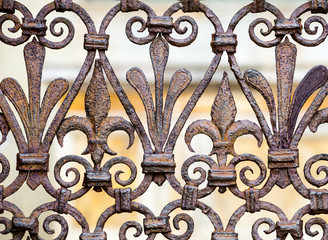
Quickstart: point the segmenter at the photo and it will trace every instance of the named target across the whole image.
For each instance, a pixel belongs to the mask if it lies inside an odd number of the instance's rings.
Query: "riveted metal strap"
[[[186,13],[187,12],[197,12],[201,11],[200,5],[200,1],[198,0],[180,0],[180,2],[182,6],[182,11]]]
[[[259,211],[260,211],[259,193],[259,191],[260,190],[251,188],[246,190],[245,191],[246,207],[246,211],[252,213]]]
[[[296,19],[293,18],[289,19],[275,19],[275,27],[274,25],[275,35],[278,36],[282,36],[290,34],[294,34],[296,33],[301,34],[302,28],[301,19]]]
[[[143,221],[145,234],[148,235],[152,234],[153,233],[166,233],[171,232],[170,226],[169,223],[169,219],[168,215],[163,217],[145,218]]]
[[[234,53],[236,52],[237,40],[237,35],[233,34],[224,34],[214,33],[216,34],[212,34],[212,41],[211,43],[212,51],[215,53],[226,51],[229,53]]]
[[[93,34],[85,34],[84,37],[84,49],[89,50],[106,50],[108,49],[109,41],[109,35]]]
[[[44,171],[48,171],[49,154],[47,153],[30,153],[26,154],[18,153],[17,156],[17,170],[30,171],[37,171],[41,170]]]
[[[28,231],[32,234],[36,234],[38,233],[38,229],[39,223],[37,218],[29,217],[13,217],[12,221],[13,225],[13,227],[12,232],[21,231]]]
[[[328,212],[328,190],[326,189],[310,189],[310,199],[311,203],[310,204],[311,210],[311,214],[318,214],[323,213],[327,214]]]
[[[112,186],[111,179],[111,174],[108,172],[86,172],[85,175],[83,183],[83,186],[92,187],[110,187]]]
[[[190,185],[186,185],[184,188],[183,194],[182,197],[182,204],[181,208],[184,210],[195,210],[196,208],[198,193],[198,187]]]
[[[268,166],[270,169],[279,168],[287,168],[298,167],[299,165],[299,153],[298,149],[270,149],[268,152]]]
[[[121,0],[121,1],[120,5],[121,9],[122,12],[126,12],[135,11],[139,9],[140,3],[138,0]]]
[[[115,204],[115,208],[117,213],[124,212],[130,212],[132,211],[131,204],[131,192],[132,192],[131,188],[127,188],[125,189],[116,189],[114,190]]]
[[[94,233],[82,233],[80,236],[80,240],[107,240],[107,237],[106,232],[96,232]]]
[[[176,165],[174,161],[174,155],[172,154],[145,154],[143,158],[143,163],[142,161],[141,165],[143,169],[143,173],[174,173]]]
[[[62,188],[57,190],[57,195],[56,204],[57,212],[61,214],[64,213],[66,213],[66,209],[67,203],[71,195],[71,191],[65,188]]]
[[[208,185],[211,186],[225,187],[232,186],[236,185],[236,172],[234,169],[228,168],[223,168],[219,169],[211,169],[209,170],[208,179]]]
[[[327,0],[312,0],[311,3],[311,13],[320,13],[327,14],[328,8],[328,4]]]
[[[57,0],[53,1],[55,2],[55,8],[57,12],[63,12],[68,11],[72,9],[72,4],[73,6],[72,0]]]
[[[277,237],[282,238],[286,236],[287,234],[291,234],[292,236],[300,238],[304,235],[303,234],[302,228],[303,224],[302,220],[290,220],[288,221],[278,221],[276,225]]]
[[[0,12],[3,12],[13,14],[15,11],[14,6],[14,2],[16,1],[12,0],[0,0]]]
[[[265,6],[265,0],[254,0],[253,3],[252,13],[266,12],[264,11],[266,11]]]
[[[172,17],[158,16],[152,16],[148,17],[147,25],[149,32],[159,33],[163,33],[168,34],[172,33],[173,24],[173,20]]]
[[[238,240],[238,234],[234,232],[214,232],[213,231],[211,240]]]
[[[0,213],[1,215],[4,211],[3,201],[4,199],[4,187],[2,184],[0,187]]]
[[[45,36],[46,34],[47,28],[45,19],[37,19],[27,18],[23,18],[22,29],[22,34],[24,35],[28,35]]]

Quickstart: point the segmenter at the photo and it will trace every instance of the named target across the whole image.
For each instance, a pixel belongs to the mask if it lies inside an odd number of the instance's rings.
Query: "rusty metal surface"
[[[292,88],[297,56],[296,43],[305,47],[318,46],[328,37],[328,25],[322,16],[312,15],[304,21],[301,16],[306,12],[326,14],[328,7],[327,0],[312,0],[295,9],[288,19],[279,9],[265,0],[255,0],[236,13],[225,32],[219,19],[212,10],[198,0],[181,0],[175,3],[161,16],[157,16],[151,7],[139,0],[122,0],[105,15],[98,31],[86,10],[71,0],[56,0],[44,6],[34,18],[28,8],[17,1],[9,0],[0,0],[0,30],[6,20],[15,23],[8,31],[15,32],[22,30],[19,38],[10,38],[0,31],[0,40],[5,44],[14,46],[24,44],[24,55],[28,80],[28,95],[23,90],[18,80],[9,77],[2,80],[0,86],[0,128],[2,135],[1,145],[10,133],[14,136],[18,149],[16,162],[0,153],[1,172],[0,183],[7,178],[11,167],[16,168],[19,176],[8,186],[0,185],[0,213],[9,212],[13,215],[12,219],[0,216],[0,223],[5,226],[0,235],[11,235],[13,239],[22,239],[27,231],[31,239],[41,239],[39,218],[40,214],[49,211],[55,212],[44,220],[43,227],[47,234],[54,233],[49,224],[54,221],[60,224],[62,230],[56,239],[66,239],[70,228],[63,215],[70,215],[81,227],[80,239],[97,240],[111,239],[111,233],[104,231],[104,226],[114,214],[137,212],[144,216],[143,225],[129,220],[120,227],[119,239],[125,239],[128,228],[136,228],[136,238],[143,232],[151,240],[160,234],[169,239],[190,239],[196,226],[192,218],[186,213],[180,213],[171,219],[169,215],[176,209],[193,211],[199,208],[209,219],[215,230],[208,235],[212,240],[243,239],[235,230],[237,224],[244,214],[269,211],[277,215],[279,221],[275,222],[269,218],[260,218],[253,225],[251,230],[253,239],[260,239],[259,228],[263,223],[269,226],[265,233],[276,232],[277,239],[285,239],[289,235],[296,239],[319,235],[310,229],[315,224],[322,228],[322,240],[328,239],[328,225],[318,214],[328,214],[328,176],[318,181],[311,173],[312,166],[321,160],[328,161],[328,154],[317,154],[300,166],[298,145],[306,128],[316,132],[319,125],[328,122],[328,109],[320,107],[328,92],[328,69],[322,65],[311,68],[293,93]],[[111,50],[107,28],[118,12],[144,11],[147,15],[146,21],[138,16],[133,17],[126,23],[126,35],[129,40],[138,45],[149,44],[151,62],[153,67],[155,88],[154,95],[142,69],[136,67],[129,70],[126,75],[127,80],[141,98],[148,121],[142,124],[139,116],[116,75],[106,54]],[[200,12],[209,19],[215,30],[210,43],[214,55],[210,65],[176,121],[172,121],[173,109],[180,96],[192,81],[191,73],[184,68],[174,72],[164,97],[164,74],[168,60],[170,45],[181,47],[188,46],[197,38],[198,26],[194,19],[187,15],[174,20],[172,15],[180,10],[184,13]],[[84,49],[87,55],[80,72],[71,87],[64,78],[52,80],[41,100],[41,81],[46,49],[63,49],[73,40],[75,29],[70,20],[63,17],[57,17],[49,24],[45,19],[49,13],[70,11],[78,15],[85,25]],[[239,22],[248,14],[255,14],[269,11],[275,18],[273,23],[263,18],[258,18],[249,24],[249,37],[257,46],[275,49],[278,97],[274,96],[271,86],[262,73],[254,69],[241,72],[236,57],[238,38],[234,31]],[[224,73],[210,113],[211,120],[197,119],[188,126],[186,132],[181,132],[193,109],[209,84],[219,65],[224,51],[228,56],[230,67],[243,92],[257,117],[259,123],[236,119],[237,107],[230,87],[228,73]],[[133,145],[136,137],[140,140],[144,153],[141,166],[144,177],[139,186],[131,188],[137,176],[137,167],[134,161],[123,156],[116,156],[103,163],[104,155],[117,155],[107,144],[107,137],[116,130],[123,130],[129,137],[128,148]],[[95,229],[90,229],[87,221],[81,212],[71,205],[71,201],[81,198],[91,189],[105,192],[116,202],[100,215]],[[299,209],[290,220],[276,204],[261,200],[275,187],[285,188],[291,184],[302,197],[310,203]],[[69,155],[55,160],[48,153],[55,136],[62,147],[65,135],[77,129],[87,135],[87,147],[82,154],[91,156],[92,163],[78,155]],[[168,203],[157,217],[144,203],[139,202],[137,198],[144,194],[153,181],[160,186],[167,181],[181,197]],[[18,191],[25,181],[33,191],[40,186],[55,200],[39,206],[28,216],[7,199]],[[217,189],[222,194],[228,191],[245,202],[232,215],[226,227],[221,221],[220,214],[201,201]],[[187,159],[175,159],[174,148],[178,137],[184,135],[186,145],[192,153],[191,141],[197,134],[204,134],[210,137],[213,143],[212,151],[205,155],[196,154]],[[237,139],[244,134],[250,134],[256,139],[259,147],[266,140],[268,147],[268,159],[263,159],[251,154],[237,154],[234,146]],[[65,116],[92,67],[93,73],[85,95],[85,116]],[[118,116],[110,116],[111,101],[105,81],[110,83],[124,108],[129,119]],[[70,182],[64,181],[60,175],[63,165],[74,162],[83,166],[84,173],[72,167],[66,172],[75,172],[75,178]],[[248,179],[245,173],[251,169],[249,165],[241,169],[239,175],[236,166],[242,162],[254,162],[260,170],[257,179]],[[53,27],[59,23],[65,24],[68,29],[67,36],[57,43],[47,39],[47,28],[56,38],[64,32],[56,32]],[[132,172],[127,180],[120,179],[121,170],[113,176],[108,172],[116,164],[125,164]],[[253,94],[254,90],[258,92],[266,101],[270,117],[268,122]],[[206,163],[210,168],[208,172],[201,168],[194,169],[201,174],[197,180],[188,175],[192,163]],[[268,31],[260,31],[264,37],[274,32],[274,40],[263,41],[255,32],[255,26],[265,24]],[[49,179],[49,161],[55,161],[54,177],[61,188],[56,189]],[[316,39],[305,39],[303,33],[314,35],[318,32],[309,27],[313,23],[318,23],[323,30]],[[149,32],[144,38],[133,35],[132,27],[137,21],[142,24],[140,32]],[[181,235],[173,235],[171,224],[178,230],[180,220],[187,224],[187,230]],[[176,39],[172,33],[185,34],[188,28],[180,28],[180,24],[185,22],[190,24],[189,36],[184,39]],[[297,123],[301,108],[313,93],[315,98]],[[298,167],[302,169],[307,183],[303,183],[297,171]],[[76,189],[80,174],[84,176],[82,188]],[[59,101],[60,106],[52,119],[50,115]],[[247,190],[241,190],[237,180],[246,185]],[[181,170],[176,169],[176,161],[183,162]],[[316,172],[327,172],[327,167],[321,166]],[[306,222],[301,219],[306,215],[312,215],[311,219]],[[183,183],[175,177],[181,171]],[[113,188],[113,179],[121,188]],[[16,16],[17,12],[23,15],[22,21]],[[308,184],[318,188],[307,188]]]

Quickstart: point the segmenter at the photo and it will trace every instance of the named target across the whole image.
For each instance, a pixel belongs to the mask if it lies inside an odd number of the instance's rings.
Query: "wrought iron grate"
[[[137,212],[143,215],[143,224],[128,220],[119,229],[119,239],[125,239],[128,228],[135,228],[137,237],[144,233],[150,240],[161,235],[168,239],[190,239],[196,226],[188,213],[198,209],[208,218],[214,229],[206,237],[213,240],[246,239],[236,231],[236,226],[246,213],[271,212],[280,220],[275,222],[269,218],[260,218],[251,225],[250,230],[253,239],[260,239],[259,227],[264,223],[270,225],[265,234],[275,233],[277,239],[302,239],[318,236],[318,232],[310,229],[314,224],[321,227],[321,239],[328,239],[328,226],[323,216],[328,213],[328,177],[319,180],[312,175],[312,166],[318,162],[328,160],[328,154],[317,154],[300,165],[298,145],[307,126],[312,132],[316,132],[319,125],[328,121],[328,109],[321,107],[328,92],[328,69],[321,64],[310,69],[293,93],[293,80],[296,63],[297,47],[313,47],[321,44],[328,36],[328,24],[320,14],[328,13],[328,2],[324,0],[311,0],[296,8],[287,19],[280,10],[268,1],[254,0],[235,14],[227,27],[223,27],[218,16],[200,0],[180,0],[168,8],[161,17],[149,5],[137,0],[122,0],[105,15],[98,29],[85,9],[71,0],[56,0],[45,5],[34,17],[27,7],[15,0],[0,0],[0,30],[7,20],[15,24],[9,31],[14,33],[21,31],[19,37],[13,38],[0,31],[0,42],[10,46],[24,45],[24,57],[28,79],[28,94],[23,91],[22,84],[10,77],[3,79],[0,85],[0,128],[2,135],[1,144],[5,142],[9,133],[14,137],[18,150],[16,162],[0,153],[1,169],[0,182],[4,182],[10,173],[10,168],[16,168],[18,175],[11,183],[0,186],[0,214],[11,213],[12,217],[0,216],[0,223],[5,226],[0,235],[16,239],[28,238],[40,239],[41,226],[39,216],[47,211],[56,212],[44,219],[43,228],[48,235],[54,233],[49,224],[56,221],[62,228],[56,239],[67,239],[69,228],[65,215],[70,215],[80,226],[80,240],[97,240],[112,239],[113,233],[104,230],[105,223],[110,225],[111,217],[121,213]],[[154,74],[154,94],[143,71],[135,66],[126,73],[126,79],[141,98],[147,118],[145,123],[141,121],[134,102],[130,101],[122,83],[115,73],[106,54],[110,51],[110,35],[115,33],[108,32],[108,27],[119,12],[142,11],[147,14],[147,20],[135,15],[126,23],[126,36],[133,44],[148,45]],[[173,110],[176,103],[193,80],[189,70],[179,69],[172,76],[167,91],[164,91],[164,77],[170,46],[183,47],[190,45],[197,38],[198,28],[196,21],[186,13],[201,12],[215,28],[210,45],[213,52],[213,59],[176,121],[172,121]],[[53,12],[71,12],[77,15],[85,25],[87,30],[84,36],[84,49],[87,55],[78,75],[71,86],[66,79],[58,78],[50,83],[44,95],[41,94],[41,81],[46,49],[63,49],[71,43],[75,33],[74,25],[68,18],[61,16],[47,23],[46,17]],[[251,69],[244,72],[239,68],[237,53],[238,37],[234,30],[247,14],[256,14],[268,12],[276,19],[272,22],[264,18],[258,18],[249,24],[249,38],[260,47],[275,50],[277,100],[269,83],[261,72]],[[193,110],[212,79],[225,52],[228,57],[229,66],[257,118],[258,122],[236,119],[237,107],[231,90],[228,76],[225,72],[210,112],[211,120],[195,119],[182,131]],[[92,189],[97,192],[103,191],[116,202],[99,215],[95,229],[90,228],[87,219],[72,202],[85,196]],[[309,201],[290,218],[276,204],[262,200],[274,188],[284,188],[292,185],[300,196]],[[143,158],[140,165],[125,156],[115,156],[105,161],[104,156],[117,154],[108,146],[107,137],[116,130],[127,132],[129,148],[139,138],[143,149]],[[70,131],[82,131],[87,137],[87,147],[82,154],[92,156],[90,161],[74,152],[59,159],[51,158],[49,151],[55,137],[62,147],[64,138]],[[167,203],[158,215],[137,199],[146,193],[152,182],[160,186],[166,181],[180,197]],[[25,183],[33,190],[42,187],[53,200],[37,207],[28,215],[9,200]],[[222,223],[219,212],[201,200],[212,194],[216,190],[223,195],[228,191],[244,202],[232,214],[227,224]],[[174,159],[174,150],[178,137],[183,137],[190,151],[194,152],[190,142],[198,134],[208,135],[214,144],[210,154],[196,154],[186,159]],[[234,149],[236,140],[245,133],[254,136],[260,146],[265,141],[268,146],[267,160],[252,154],[237,154]],[[67,114],[83,83],[87,86],[84,102],[86,117]],[[111,103],[107,80],[125,110],[128,119],[109,114]],[[76,163],[83,169],[71,168],[67,171],[83,176],[83,185],[77,189],[78,177],[68,182],[61,178],[62,167],[69,163]],[[245,173],[252,168],[246,166],[238,172],[236,166],[243,162],[254,162],[260,170],[257,179],[249,179]],[[118,164],[125,164],[132,172],[127,180],[121,180],[119,171],[112,176],[109,169]],[[189,176],[190,165],[199,162],[208,165],[209,169],[195,168],[201,174],[197,180]],[[269,120],[265,119],[264,111],[254,96],[257,91],[264,99],[269,111]],[[275,39],[267,41],[261,39],[255,29],[260,24],[265,24],[268,30],[259,32],[263,37],[273,34]],[[177,228],[180,221],[187,223],[187,230],[181,235],[173,234],[172,227]],[[137,22],[141,24],[140,32],[147,33],[144,37],[136,36],[131,27]],[[137,186],[133,185],[139,166],[142,170],[143,180]],[[54,30],[58,23],[67,25],[68,33],[63,37],[63,32]],[[180,27],[182,23],[190,24],[188,36],[182,39],[175,36],[186,34],[188,29]],[[328,174],[328,166],[319,166],[316,171]],[[304,114],[300,116],[301,108],[313,96]],[[172,219],[168,216],[177,209],[184,210]],[[311,27],[314,22],[322,26],[322,33]],[[64,38],[57,42],[48,38],[49,33],[54,36]],[[317,36],[316,40],[304,38],[304,33]],[[183,12],[182,16],[175,20],[171,16],[177,12]],[[49,171],[49,162],[55,162],[54,173]],[[90,82],[84,82],[91,70],[93,74]],[[305,21],[301,19],[306,12],[311,14]],[[305,215],[311,215],[312,219],[302,222]],[[176,162],[183,162],[181,169],[177,169]],[[48,179],[54,174],[55,185]],[[303,170],[304,180],[299,174],[298,169]],[[246,189],[240,188],[239,183],[246,185]],[[182,182],[177,177],[177,173],[182,175]],[[54,118],[49,114],[55,110]]]

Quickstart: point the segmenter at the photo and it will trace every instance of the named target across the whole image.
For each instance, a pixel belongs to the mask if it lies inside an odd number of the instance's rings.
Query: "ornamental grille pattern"
[[[243,239],[236,230],[236,226],[246,213],[262,212],[264,217],[252,223],[250,229],[253,239],[260,239],[259,226],[268,225],[265,234],[275,233],[276,239],[307,239],[318,236],[319,232],[310,229],[314,224],[321,228],[321,239],[328,239],[328,225],[321,216],[328,213],[328,167],[319,165],[317,172],[325,172],[326,178],[317,180],[311,170],[318,161],[328,161],[328,154],[317,154],[300,165],[298,145],[306,128],[315,133],[319,125],[328,122],[328,108],[320,108],[328,92],[328,69],[321,64],[310,69],[293,92],[293,81],[298,47],[313,47],[321,44],[328,36],[328,25],[323,16],[328,13],[328,2],[324,0],[312,0],[297,7],[287,19],[278,8],[265,0],[255,0],[240,9],[233,17],[225,29],[216,14],[199,0],[180,0],[168,8],[161,17],[149,6],[139,0],[121,0],[105,15],[98,30],[86,10],[72,0],[55,0],[44,6],[34,18],[27,6],[13,0],[0,0],[0,29],[8,21],[15,25],[8,31],[21,34],[15,39],[0,31],[0,40],[7,45],[15,46],[24,44],[24,54],[28,83],[28,95],[24,91],[19,81],[9,77],[2,80],[0,86],[0,128],[2,135],[1,144],[7,141],[7,134],[12,134],[18,147],[17,162],[0,153],[1,172],[0,183],[7,178],[11,169],[16,168],[18,175],[10,184],[0,186],[0,213],[12,213],[12,218],[1,216],[0,222],[4,227],[0,235],[17,239],[42,239],[40,233],[42,226],[47,234],[52,234],[51,222],[58,222],[61,229],[56,239],[66,239],[70,228],[63,215],[69,215],[80,225],[80,240],[100,240],[111,239],[112,233],[104,230],[105,223],[110,225],[112,215],[136,212],[143,215],[143,222],[127,221],[119,229],[119,239],[125,239],[128,228],[134,228],[136,238],[142,234],[149,239],[155,239],[159,234],[168,239],[191,239],[195,226],[193,218],[188,215],[189,211],[201,210],[214,227],[207,239],[218,240]],[[140,116],[114,71],[107,55],[110,51],[110,37],[109,25],[118,13],[143,11],[147,16],[146,20],[136,15],[126,23],[126,36],[134,45],[148,45],[154,76],[155,93],[141,68],[131,68],[126,74],[126,79],[142,100],[147,122],[141,122]],[[170,46],[183,47],[190,45],[197,38],[198,28],[196,21],[186,13],[202,13],[214,27],[211,44],[213,59],[176,121],[172,120],[173,109],[180,96],[192,81],[191,73],[185,69],[179,69],[172,76],[168,88],[164,91],[164,77]],[[57,17],[49,23],[45,19],[50,13],[71,12],[79,17],[86,27],[84,38],[84,50],[87,55],[78,75],[71,85],[63,78],[54,79],[41,96],[41,85],[46,49],[64,49],[74,37],[75,29],[71,21],[64,17]],[[234,29],[247,14],[256,15],[267,11],[274,17],[274,21],[258,17],[249,24],[249,37],[260,48],[269,48],[275,51],[277,97],[263,74],[253,68],[242,73],[236,56],[238,39]],[[219,65],[223,54],[227,55],[230,68],[234,76],[257,118],[257,122],[236,119],[237,107],[231,90],[228,74],[224,73],[210,112],[211,120],[195,119],[182,131],[197,102],[203,95]],[[116,202],[99,215],[95,229],[91,229],[86,218],[71,202],[83,198],[90,190],[103,191]],[[128,147],[132,146],[138,137],[143,149],[143,158],[140,166],[143,179],[137,186],[131,184],[136,180],[137,168],[135,161],[123,156],[117,156],[108,144],[107,137],[116,130],[124,131],[128,136]],[[278,187],[284,189],[291,185],[302,198],[308,199],[308,204],[302,207],[289,219],[278,205],[262,200],[272,189]],[[41,205],[27,215],[7,198],[15,194],[25,183],[33,190],[41,186],[54,200]],[[166,181],[180,197],[167,203],[158,216],[137,199],[148,191],[152,182],[160,186]],[[82,155],[91,155],[90,161],[76,153],[55,159],[48,153],[55,138],[63,147],[65,137],[69,132],[79,130],[87,136],[87,147]],[[219,213],[201,200],[216,190],[221,194],[231,193],[244,202],[232,214],[227,224],[222,223]],[[190,142],[198,134],[208,135],[213,143],[212,151],[207,155],[197,153],[188,159],[174,159],[174,150],[178,137],[183,137],[190,151],[194,152]],[[234,147],[235,141],[244,134],[252,135],[260,147],[265,140],[268,146],[267,160],[252,154],[237,154]],[[85,116],[66,116],[73,101],[80,92],[83,84],[87,87],[85,94]],[[128,117],[112,116],[110,112],[111,101],[107,84],[109,83],[123,107]],[[69,183],[61,178],[62,166],[74,162],[82,167],[66,170],[77,175]],[[112,175],[109,170],[116,164],[124,164],[131,170],[128,180],[121,180],[119,171]],[[236,166],[242,162],[252,162],[260,169],[257,178],[249,179],[245,173],[252,170],[249,165],[238,171]],[[190,165],[199,162],[208,165],[209,171],[197,167],[194,171],[201,174],[197,180],[189,176]],[[62,40],[57,42],[48,39],[47,33],[59,38],[64,35],[63,31],[56,31],[55,26],[60,23],[66,25],[68,32]],[[269,117],[265,118],[263,111],[254,96],[255,91],[263,97],[269,111]],[[174,235],[172,228],[178,229],[181,221],[187,224],[186,231],[180,235]],[[135,36],[132,27],[136,23],[142,24],[139,31],[146,34],[142,37]],[[39,216],[48,211],[55,212],[46,218],[42,225]],[[313,99],[303,114],[301,108],[311,95]],[[275,222],[264,215],[271,211],[279,220]],[[260,24],[265,25],[267,29],[257,33],[254,29]],[[323,28],[321,34],[311,26],[314,22]],[[177,209],[184,211],[171,219],[169,215]],[[269,42],[261,39],[272,33],[274,37]],[[49,171],[49,162],[55,162],[54,173]],[[304,33],[317,36],[316,40],[305,38]],[[83,184],[79,190],[75,187],[83,175]],[[185,14],[175,20],[172,15],[178,12]],[[189,30],[181,27],[181,23],[189,23]],[[93,72],[90,82],[85,80],[89,72]],[[49,179],[49,175],[54,175],[56,186]],[[312,215],[309,221],[302,220],[305,215]],[[181,169],[177,169],[176,162],[183,162]],[[240,189],[239,182],[247,186],[246,190]],[[302,16],[306,13],[310,15],[304,22]],[[184,36],[188,33],[185,38],[175,38],[180,34]],[[178,180],[177,174],[181,174],[183,181]],[[113,181],[122,187],[114,187]]]

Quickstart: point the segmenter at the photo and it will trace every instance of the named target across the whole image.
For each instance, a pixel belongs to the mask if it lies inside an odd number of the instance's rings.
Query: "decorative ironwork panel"
[[[246,239],[236,231],[236,226],[246,213],[263,215],[249,227],[253,239],[262,239],[265,234],[275,233],[277,239],[303,239],[317,236],[320,232],[311,230],[312,225],[318,225],[321,229],[321,239],[328,239],[328,227],[324,217],[328,212],[328,166],[319,166],[316,171],[326,173],[325,179],[316,179],[310,169],[320,161],[328,161],[328,153],[314,155],[303,164],[299,160],[301,153],[298,146],[304,132],[308,128],[315,133],[319,125],[328,122],[328,109],[321,106],[328,93],[328,69],[321,64],[309,70],[293,92],[293,86],[298,48],[313,47],[324,42],[328,34],[328,25],[323,15],[328,12],[328,2],[324,0],[311,0],[296,8],[288,18],[269,1],[255,0],[244,6],[233,16],[228,26],[224,27],[216,13],[199,0],[181,0],[168,7],[161,17],[150,6],[140,0],[121,0],[103,16],[99,29],[86,10],[75,0],[55,0],[47,4],[34,16],[26,6],[15,0],[0,0],[0,39],[3,44],[14,46],[23,45],[28,85],[27,92],[23,90],[21,79],[5,78],[0,82],[0,128],[2,135],[1,144],[6,142],[8,134],[12,134],[18,149],[16,159],[11,159],[4,153],[0,155],[1,171],[0,182],[4,182],[11,171],[17,170],[17,176],[11,183],[0,186],[0,214],[10,213],[12,217],[0,216],[0,223],[4,226],[0,236],[16,239],[41,239],[42,225],[46,234],[54,234],[49,224],[53,222],[59,223],[61,230],[56,239],[67,239],[70,227],[65,215],[69,215],[80,227],[80,240],[99,240],[112,239],[113,233],[105,230],[105,224],[110,225],[112,215],[137,212],[144,216],[142,223],[127,220],[119,229],[119,239],[125,239],[128,228],[135,228],[137,238],[143,233],[147,239],[154,239],[161,235],[168,239],[191,239],[196,225],[189,212],[200,210],[213,226],[206,237],[213,240],[234,239]],[[185,69],[176,70],[166,88],[164,78],[170,50],[175,50],[171,46],[184,47],[193,43],[197,37],[198,25],[189,13],[202,14],[214,27],[211,42],[203,42],[211,47],[213,54],[212,60],[202,79],[198,83],[177,119],[172,118],[176,103],[193,81],[191,73]],[[130,99],[122,82],[116,74],[108,57],[111,51],[111,36],[116,34],[108,29],[112,21],[121,12],[133,12],[137,13],[126,24],[126,36],[134,45],[148,45],[154,77],[154,91],[143,70],[137,67],[131,68],[126,74],[126,80],[141,98],[144,109],[141,113]],[[86,27],[83,49],[87,54],[77,77],[72,84],[63,78],[58,78],[50,82],[43,95],[41,84],[47,49],[61,50],[70,44],[75,35],[75,25],[61,13],[70,12],[79,17]],[[249,24],[249,38],[260,48],[268,48],[275,52],[276,76],[276,92],[262,73],[254,69],[242,71],[238,64],[238,35],[235,30],[246,15],[257,15],[268,11],[274,18],[273,22],[265,18],[257,18]],[[214,76],[224,54],[228,57],[229,66],[234,76],[224,73],[209,113],[210,119],[193,119],[191,124],[187,123],[193,110]],[[105,192],[114,203],[101,213],[94,229],[90,228],[86,216],[73,204],[74,200],[83,198],[92,190]],[[263,200],[274,188],[284,189],[290,185],[303,198],[309,202],[289,218],[277,204]],[[37,207],[28,215],[10,200],[25,182],[33,191],[40,186],[54,200]],[[90,155],[90,160],[75,152],[56,160],[49,152],[55,139],[63,147],[65,136],[72,131],[80,131],[87,136],[87,146],[82,155]],[[158,215],[138,198],[146,194],[152,182],[161,187],[166,182],[179,196],[166,204]],[[119,129],[128,135],[128,148],[140,140],[143,150],[140,163],[125,156],[118,156],[108,143],[108,136]],[[198,133],[209,136],[214,145],[208,155],[196,153],[192,157],[182,159],[175,157],[175,147],[179,137],[183,137],[190,151],[194,152],[190,142]],[[243,204],[234,210],[226,224],[221,221],[221,212],[203,201],[207,196],[214,194],[215,190],[241,200]],[[260,147],[265,141],[268,147],[267,160],[250,153],[238,154],[235,150],[236,139],[247,134],[253,136]],[[237,107],[231,87],[231,81],[238,82],[258,121],[237,119]],[[67,115],[74,100],[81,93],[82,85],[86,86],[84,102],[85,116]],[[112,97],[109,93],[109,85],[115,93],[128,117],[114,116],[110,113]],[[128,180],[121,180],[119,171],[112,175],[109,170],[117,164],[125,165],[131,170]],[[75,177],[70,183],[62,179],[61,174],[63,166],[70,163],[78,164],[81,168],[69,168],[66,173],[75,172]],[[248,179],[246,172],[254,170],[249,166],[238,169],[237,165],[244,162],[251,162],[259,168],[258,178]],[[208,171],[198,167],[193,171],[201,174],[197,180],[188,175],[193,163],[203,163],[209,167]],[[13,38],[3,31],[4,23],[9,21],[15,24],[8,30],[21,36]],[[265,117],[263,106],[258,103],[255,92],[264,98],[270,117]],[[186,232],[176,236],[172,229],[178,229],[181,221],[187,224]],[[141,37],[135,35],[133,29],[135,22],[142,25],[138,31],[146,34]],[[63,29],[56,31],[55,26],[60,23],[66,25],[68,31],[65,37]],[[275,222],[266,216],[267,211],[275,214],[279,219]],[[62,14],[49,23],[46,18],[50,14]],[[261,37],[255,29],[261,23],[268,28],[260,31]],[[46,212],[53,213],[44,220],[40,220],[40,215]],[[312,28],[313,22],[322,26],[322,33],[318,34],[318,27]],[[258,232],[263,223],[270,227],[262,233]],[[307,101],[311,101],[304,113],[300,111]],[[135,183],[137,174],[144,176],[140,183]],[[177,209],[184,211],[173,217],[169,216]],[[261,38],[273,34],[273,40],[266,41]],[[137,14],[141,11],[148,15],[145,20]],[[55,163],[54,171],[49,171],[49,163]],[[178,12],[183,15],[176,20],[173,15]],[[77,188],[81,175],[83,179],[82,186]],[[140,120],[144,112],[146,116],[146,123]],[[90,81],[86,81],[89,72],[93,72]],[[49,35],[63,39],[56,42]],[[189,29],[181,27],[185,23],[189,23]],[[306,39],[305,34],[318,37]],[[303,17],[307,12],[310,16],[304,21]],[[240,184],[247,185],[246,189],[241,188]],[[310,214],[310,220],[303,219]],[[178,34],[186,38],[177,38]]]

